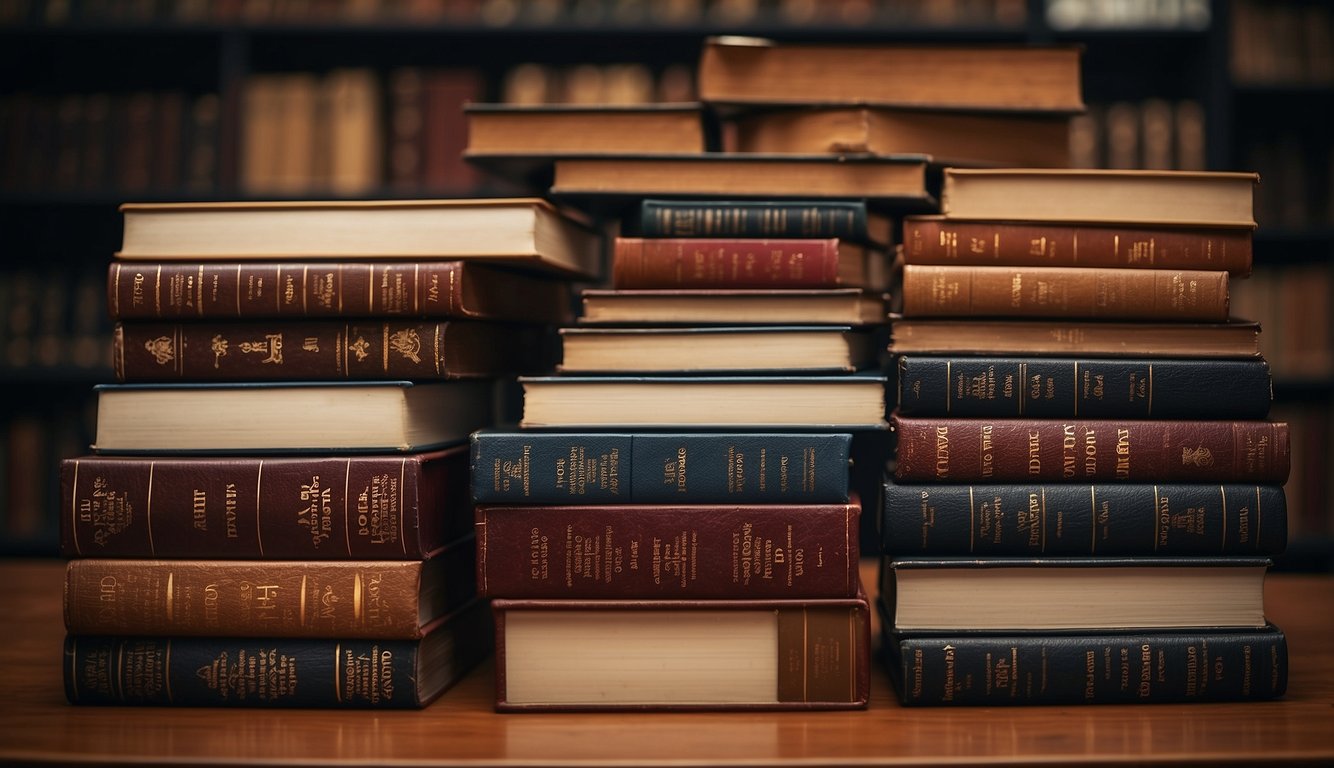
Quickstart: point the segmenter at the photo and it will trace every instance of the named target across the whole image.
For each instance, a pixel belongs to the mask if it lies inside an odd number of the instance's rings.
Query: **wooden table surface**
[[[684,765],[994,765],[1151,763],[1158,764],[1334,764],[1334,577],[1275,574],[1268,577],[1266,598],[1269,617],[1287,632],[1290,648],[1289,690],[1282,701],[1247,704],[905,709],[896,704],[883,669],[874,670],[871,706],[865,711],[806,713],[544,714],[496,715],[492,710],[491,666],[488,662],[422,712],[101,707],[72,707],[64,701],[60,666],[63,632],[61,613],[62,562],[0,561],[0,610],[8,636],[0,646],[0,762],[61,764],[356,765]]]

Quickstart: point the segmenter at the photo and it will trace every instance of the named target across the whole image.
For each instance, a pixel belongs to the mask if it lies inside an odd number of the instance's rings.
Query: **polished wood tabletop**
[[[0,762],[61,764],[354,765],[424,766],[429,765],[822,765],[1243,764],[1334,764],[1334,577],[1271,574],[1265,593],[1269,617],[1287,632],[1290,649],[1289,691],[1283,700],[1264,703],[997,708],[900,708],[881,669],[874,670],[871,705],[866,711],[797,713],[497,714],[492,711],[492,671],[489,662],[422,711],[359,711],[101,707],[71,707],[64,699],[60,667],[63,633],[61,614],[62,562],[0,560],[0,610],[6,635],[0,649]]]

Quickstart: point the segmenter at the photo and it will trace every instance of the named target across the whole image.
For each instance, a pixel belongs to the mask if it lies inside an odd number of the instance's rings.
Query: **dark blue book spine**
[[[898,409],[903,415],[965,417],[1231,419],[1261,419],[1267,416],[1273,398],[1269,365],[1262,359],[1233,360],[940,357],[907,355],[898,359]]]
[[[481,431],[472,435],[472,491],[475,502],[492,504],[705,503],[845,503],[849,497],[849,434],[737,433],[635,433],[501,432]]]
[[[1282,553],[1288,540],[1285,490],[1279,485],[1131,484],[964,485],[960,484],[902,485],[889,481],[885,482],[879,542],[884,553],[895,555],[958,555],[1035,557],[1096,555],[1101,556],[1267,556]]]
[[[641,202],[640,234],[645,237],[835,238],[865,243],[869,240],[867,210],[864,203],[852,201],[802,202],[650,200]]]

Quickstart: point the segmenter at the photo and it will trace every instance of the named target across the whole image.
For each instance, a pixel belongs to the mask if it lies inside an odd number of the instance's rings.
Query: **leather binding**
[[[645,199],[640,204],[639,234],[645,237],[833,238],[869,245],[889,245],[890,229],[887,219],[869,214],[864,201],[831,201],[679,200]]]
[[[615,289],[694,288],[843,288],[839,278],[839,244],[837,239],[657,238],[639,238],[617,237],[612,256],[612,281]]]

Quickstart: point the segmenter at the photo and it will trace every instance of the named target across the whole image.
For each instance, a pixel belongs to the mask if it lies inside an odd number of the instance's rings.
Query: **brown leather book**
[[[620,289],[722,288],[729,289],[861,287],[868,282],[866,260],[873,257],[861,246],[841,243],[836,239],[648,238],[617,237],[612,256],[613,288]]]

